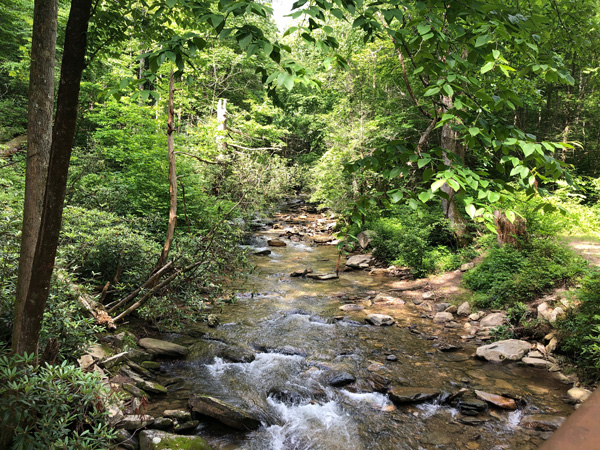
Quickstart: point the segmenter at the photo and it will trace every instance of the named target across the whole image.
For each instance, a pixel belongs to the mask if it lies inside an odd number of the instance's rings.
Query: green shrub
[[[574,298],[579,304],[578,308],[568,310],[566,316],[557,322],[560,341],[560,351],[570,357],[577,365],[585,379],[592,380],[600,380],[600,270],[594,269],[583,279],[581,288],[577,291]]]
[[[400,265],[409,267],[414,275],[418,277],[429,274],[452,270],[460,267],[461,263],[472,256],[472,251],[457,251],[457,241],[449,223],[441,214],[432,210],[415,211],[407,207],[397,207],[392,217],[375,219],[365,226],[375,231],[377,235],[373,238],[374,256],[386,263]]]
[[[108,389],[103,385],[99,373],[85,373],[80,369],[65,362],[56,366],[33,366],[33,357],[9,356],[5,349],[0,349],[0,377],[3,381],[0,385],[0,414],[2,424],[13,431],[12,449],[109,449],[109,442],[114,436],[109,426],[104,401],[108,396]]]
[[[481,263],[474,269],[465,274],[464,282],[467,287],[476,293],[474,303],[479,307],[499,307],[529,300],[561,282],[566,282],[583,273],[587,263],[564,245],[551,240],[533,237],[519,249],[507,244],[501,247],[492,247]]]

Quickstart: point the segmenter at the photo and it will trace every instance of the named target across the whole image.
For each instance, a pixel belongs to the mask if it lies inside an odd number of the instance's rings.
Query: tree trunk
[[[41,209],[34,210],[41,212],[39,230],[35,236],[35,247],[30,265],[24,268],[25,273],[19,275],[21,288],[18,292],[13,333],[13,350],[17,353],[37,353],[38,340],[53,270],[61,225],[68,171],[76,123],[81,76],[85,63],[85,54],[87,42],[87,31],[91,8],[91,0],[72,0],[66,31],[60,82],[57,99],[57,108],[51,143],[50,153],[45,172],[27,173],[27,177],[32,184],[42,191],[43,198]],[[35,268],[35,276],[31,277],[31,268]],[[39,178],[45,178],[45,182],[42,186]],[[32,239],[29,234],[25,239]]]
[[[54,104],[54,76],[58,5],[58,0],[36,0],[34,7],[34,17],[31,56],[29,93],[26,180],[22,232],[12,342],[12,350],[19,354],[37,352],[37,336],[27,318],[32,309],[28,302],[30,283],[35,265],[34,257],[42,215],[42,210],[52,138],[52,119]]]
[[[221,155],[227,150],[227,145],[225,142],[225,136],[227,129],[227,99],[219,99],[217,105],[217,124],[218,122],[217,131],[217,147]]]
[[[166,237],[162,252],[157,265],[157,269],[163,267],[166,263],[173,240],[176,225],[177,203],[177,181],[175,159],[173,136],[174,128],[174,80],[173,67],[171,63],[169,88],[168,111],[167,138],[169,169],[170,197],[170,204],[168,225]]]
[[[448,199],[442,198],[442,206],[445,217],[449,220],[454,227],[459,239],[465,234],[466,228],[466,224],[454,199],[456,192],[446,183],[440,188],[448,197]],[[452,164],[447,152],[455,154],[460,158],[464,158],[465,152],[464,146],[458,141],[456,132],[451,129],[447,122],[442,128],[441,137],[441,147],[445,150],[443,154],[444,164],[449,168]],[[448,97],[445,96],[441,99],[448,109],[452,106],[452,100]]]

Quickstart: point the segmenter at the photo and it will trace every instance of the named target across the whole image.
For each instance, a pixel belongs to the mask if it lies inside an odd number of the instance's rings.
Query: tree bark
[[[439,189],[443,192],[448,195],[448,199],[442,198],[442,206],[445,217],[449,220],[454,227],[459,239],[465,234],[466,228],[466,224],[454,199],[456,192],[446,183]],[[448,156],[448,152],[452,153],[464,159],[465,151],[464,146],[458,141],[456,132],[452,130],[448,122],[442,127],[441,138],[441,146],[444,150],[443,157],[445,166],[449,167],[453,164]],[[451,98],[444,96],[442,100],[447,109],[452,106],[452,102]]]
[[[13,333],[13,349],[16,353],[31,352],[37,353],[38,340],[53,270],[61,225],[68,172],[75,130],[81,77],[84,67],[87,42],[87,31],[91,10],[92,0],[73,0],[66,29],[60,82],[57,99],[57,108],[50,150],[50,156],[46,166],[45,183],[42,190],[43,200],[41,207],[41,216],[39,230],[35,237],[35,248],[30,266],[35,269],[35,277],[23,273],[22,286],[16,307],[15,322]],[[40,185],[39,177],[44,177],[44,172],[26,175],[39,189]]]
[[[169,218],[166,238],[161,255],[157,264],[157,268],[163,267],[166,263],[172,243],[176,226],[177,204],[177,182],[174,147],[173,137],[174,127],[174,80],[173,67],[171,63],[169,90],[168,109],[167,138],[169,169],[170,199]]]
[[[39,233],[52,139],[52,120],[54,104],[54,76],[58,5],[58,0],[35,0],[30,72],[28,117],[26,182],[22,232],[12,340],[12,350],[18,354],[37,352],[37,336],[33,331],[27,318],[30,312],[29,297],[29,287],[35,265],[34,256]]]

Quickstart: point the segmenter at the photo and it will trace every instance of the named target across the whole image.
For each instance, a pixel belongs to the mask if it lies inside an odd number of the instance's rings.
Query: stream
[[[459,329],[436,324],[402,290],[393,294],[404,301],[379,304],[370,302],[378,293],[386,293],[402,284],[397,278],[360,271],[340,272],[339,279],[322,281],[301,277],[290,277],[290,272],[310,268],[316,273],[335,273],[337,251],[334,245],[316,245],[306,240],[284,239],[286,247],[267,247],[267,239],[277,239],[286,227],[328,222],[327,218],[298,203],[292,210],[277,214],[251,238],[249,245],[252,251],[271,250],[269,255],[251,257],[256,269],[240,288],[236,301],[218,313],[220,324],[214,328],[199,324],[185,336],[173,334],[164,337],[192,347],[188,360],[163,363],[162,377],[170,392],[167,400],[152,403],[150,413],[185,406],[191,393],[204,393],[247,409],[259,417],[263,425],[255,431],[240,432],[207,418],[196,431],[216,449],[296,450],[305,449],[343,450],[376,449],[535,449],[550,433],[519,427],[522,416],[530,414],[550,414],[567,417],[574,409],[563,400],[568,387],[546,370],[528,367],[520,363],[493,364],[473,358],[475,350],[481,341],[462,339],[464,318]],[[513,411],[492,408],[475,416],[464,415],[447,399],[462,388],[475,389],[516,398],[520,407]],[[386,393],[392,385],[440,391],[441,395],[433,401],[395,406]],[[368,313],[388,314],[396,320],[395,326],[373,326],[364,322]],[[341,311],[339,307],[347,303],[367,306],[361,311]]]

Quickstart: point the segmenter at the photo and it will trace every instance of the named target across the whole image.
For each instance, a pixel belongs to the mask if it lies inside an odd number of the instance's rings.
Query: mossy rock
[[[182,436],[155,430],[145,430],[140,433],[140,450],[165,450],[169,449],[174,450],[212,450],[212,447],[202,438],[198,436]]]

